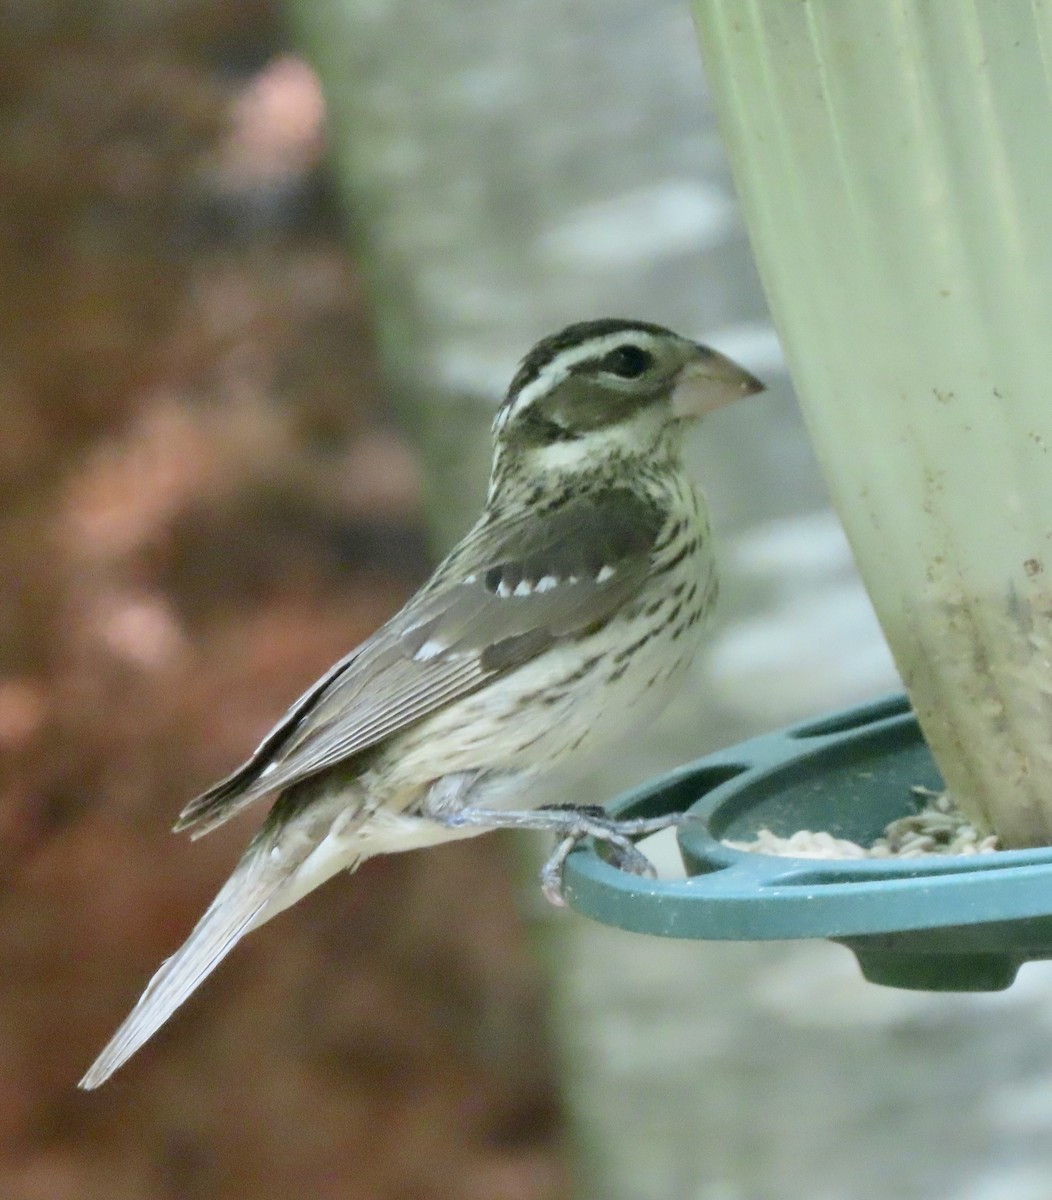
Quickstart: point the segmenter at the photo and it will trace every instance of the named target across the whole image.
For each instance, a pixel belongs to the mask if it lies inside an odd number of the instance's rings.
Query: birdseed
[[[918,813],[891,821],[880,836],[868,847],[823,831],[800,830],[787,837],[778,835],[765,828],[759,830],[754,840],[748,842],[725,839],[723,844],[733,849],[770,855],[822,859],[865,859],[911,858],[929,855],[964,855],[993,852],[1001,848],[997,835],[982,835],[958,809],[948,793],[915,786],[910,791],[927,802]]]

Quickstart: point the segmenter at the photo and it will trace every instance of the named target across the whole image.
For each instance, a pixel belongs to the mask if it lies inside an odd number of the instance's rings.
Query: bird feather
[[[539,519],[482,520],[440,566],[431,583],[379,631],[343,659],[295,703],[247,762],[184,808],[175,829],[195,828],[195,836],[203,835],[254,802],[352,758],[547,649],[557,639],[578,637],[604,624],[643,586],[651,565],[651,553],[663,525],[661,514],[634,490],[609,488],[580,496],[570,496]],[[524,580],[547,584],[516,595],[514,588]]]

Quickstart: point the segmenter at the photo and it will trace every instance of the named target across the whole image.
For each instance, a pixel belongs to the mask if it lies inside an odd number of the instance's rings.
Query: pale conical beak
[[[683,366],[671,396],[672,415],[679,418],[696,418],[744,396],[755,394],[764,390],[764,385],[753,375],[725,356],[704,346],[699,346],[699,358]]]

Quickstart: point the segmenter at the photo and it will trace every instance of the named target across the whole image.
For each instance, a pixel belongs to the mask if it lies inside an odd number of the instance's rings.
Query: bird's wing
[[[209,831],[255,800],[323,771],[378,743],[539,654],[559,640],[577,638],[603,625],[644,586],[664,522],[662,511],[646,497],[624,488],[610,488],[567,499],[546,513],[517,519],[483,518],[439,567],[430,583],[378,632],[339,662],[294,704],[246,763],[186,807],[175,829],[195,828],[195,837]]]

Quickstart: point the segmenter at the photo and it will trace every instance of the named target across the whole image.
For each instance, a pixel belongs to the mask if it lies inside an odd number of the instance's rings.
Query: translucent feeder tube
[[[1052,842],[1052,38],[1052,5],[1033,0],[695,0],[695,16],[710,82],[760,270],[815,446],[866,584],[933,752],[954,797],[977,824],[1013,846]]]

